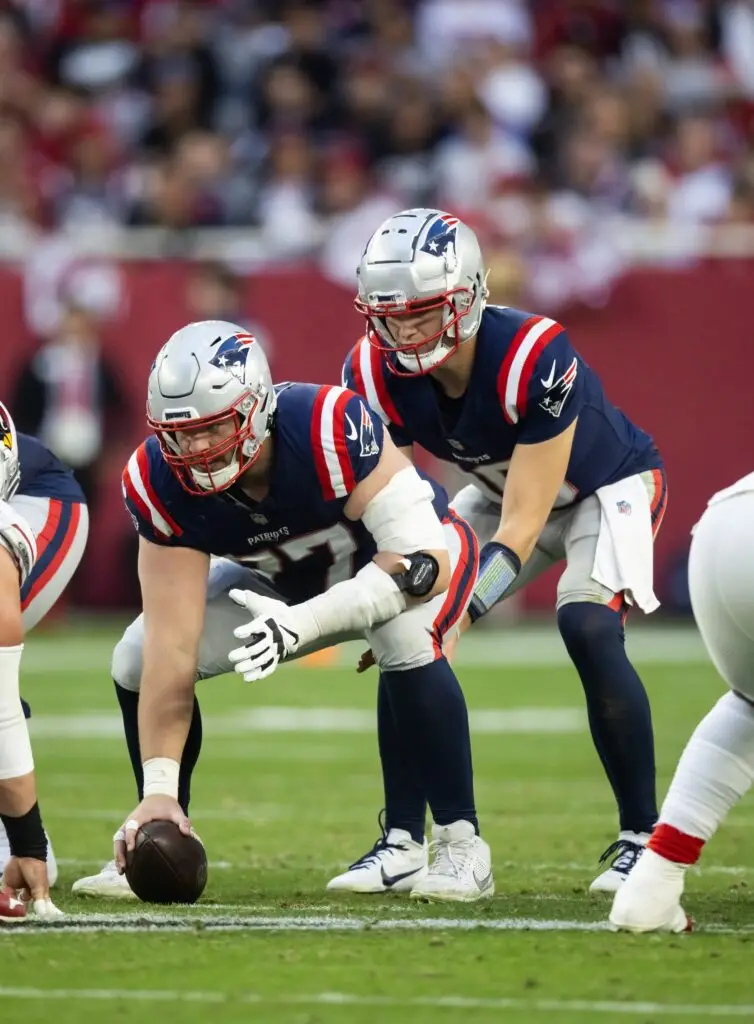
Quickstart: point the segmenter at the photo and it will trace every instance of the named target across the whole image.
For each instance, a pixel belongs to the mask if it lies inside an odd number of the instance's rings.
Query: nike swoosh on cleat
[[[384,870],[384,866],[381,865],[381,876],[383,884],[388,888],[390,888],[398,882],[415,874],[422,869],[420,868],[414,869],[406,872],[391,876],[386,874]]]
[[[483,892],[488,888],[492,882],[493,878],[492,869],[488,874],[480,879],[474,870],[472,873],[475,881],[480,891]]]

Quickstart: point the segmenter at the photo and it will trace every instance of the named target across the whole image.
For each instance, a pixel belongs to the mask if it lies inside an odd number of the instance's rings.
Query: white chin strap
[[[448,355],[454,346],[455,339],[445,338],[432,350],[419,354],[396,350],[396,356],[399,363],[406,369],[418,372],[425,372],[440,364]]]
[[[239,459],[235,456],[228,465],[220,469],[214,470],[211,475],[193,468],[190,471],[193,479],[197,486],[203,490],[211,491],[209,490],[222,489],[229,485],[239,469]]]

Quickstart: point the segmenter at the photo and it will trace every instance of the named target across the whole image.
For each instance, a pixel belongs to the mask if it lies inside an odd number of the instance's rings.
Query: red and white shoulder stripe
[[[311,444],[318,477],[326,500],[347,497],[355,487],[356,482],[347,446],[346,435],[353,441],[358,437],[358,428],[350,418],[346,421],[345,409],[348,403],[354,396],[354,392],[338,386],[322,386],[316,396],[313,409],[311,427]]]
[[[366,398],[368,404],[380,417],[385,425],[393,424],[403,427],[403,421],[390,395],[383,371],[382,356],[378,349],[370,344],[366,334],[354,348],[351,354],[352,368],[356,390]]]
[[[526,411],[528,389],[534,367],[542,351],[549,342],[564,330],[561,324],[546,317],[534,316],[529,318],[520,326],[513,339],[498,374],[497,387],[499,397],[506,421],[512,424],[517,423]]]
[[[139,511],[143,519],[151,524],[157,536],[166,540],[173,535],[180,536],[183,530],[171,516],[154,490],[149,478],[149,469],[147,453],[144,442],[131,456],[123,472],[122,481],[124,494]]]

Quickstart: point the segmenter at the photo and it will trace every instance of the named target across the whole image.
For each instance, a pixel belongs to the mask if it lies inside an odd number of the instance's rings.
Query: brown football
[[[197,837],[184,835],[175,823],[168,821],[151,821],[142,826],[136,835],[135,848],[126,855],[126,877],[131,888],[138,898],[145,902],[164,904],[176,903],[189,904],[195,903],[203,893],[207,880],[207,858],[203,845]]]

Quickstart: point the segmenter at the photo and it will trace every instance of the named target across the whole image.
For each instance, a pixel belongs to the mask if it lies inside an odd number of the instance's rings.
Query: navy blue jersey
[[[555,321],[508,307],[488,306],[482,317],[470,383],[462,398],[449,399],[430,376],[399,376],[390,371],[386,358],[363,337],[347,357],[343,372],[343,384],[363,395],[385,423],[398,447],[418,443],[436,457],[475,475],[483,492],[499,501],[515,445],[537,443],[557,436],[578,418],[566,479],[554,507],[561,507],[590,495],[602,486],[662,464],[652,438],[637,427],[607,399],[598,376],[574,350],[563,327]]]
[[[269,494],[259,503],[245,496],[237,483],[219,494],[193,495],[186,492],[164,460],[156,437],[152,436],[134,452],[123,474],[124,499],[139,533],[152,542],[193,548],[211,555],[229,557],[265,573],[284,598],[295,603],[311,598],[338,582],[348,579],[371,560],[376,551],[372,536],[360,522],[353,522],[344,515],[344,507],[355,486],[375,469],[383,449],[384,435],[382,421],[373,417],[362,398],[351,391],[336,387],[294,383],[277,386],[277,407],[273,430],[273,455]],[[435,510],[441,519],[447,513],[447,494],[435,484]]]
[[[85,502],[84,495],[72,472],[36,438],[20,432],[17,436],[21,478],[17,493],[24,496],[50,498],[70,502]]]

